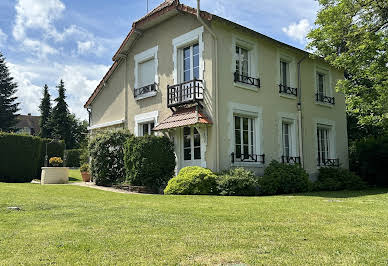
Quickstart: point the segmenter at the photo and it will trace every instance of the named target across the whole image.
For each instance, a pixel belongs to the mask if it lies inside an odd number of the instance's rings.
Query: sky
[[[147,6],[147,0],[0,0],[0,51],[5,57],[12,76],[18,84],[17,96],[20,103],[20,114],[28,114],[39,115],[39,107],[44,84],[48,85],[52,99],[57,97],[57,85],[60,79],[64,79],[69,110],[81,119],[87,119],[87,113],[83,106],[112,63],[112,57],[130,30],[133,22],[145,15]],[[240,24],[266,35],[296,47],[304,49],[306,45],[306,34],[313,27],[316,14],[319,8],[318,3],[314,0],[200,0],[202,9]],[[148,0],[150,10],[164,0]],[[196,7],[196,0],[181,0],[181,3]]]

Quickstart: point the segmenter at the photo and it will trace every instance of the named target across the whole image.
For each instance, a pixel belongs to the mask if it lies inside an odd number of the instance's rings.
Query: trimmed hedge
[[[44,165],[45,147],[45,143],[46,141],[50,142],[50,139],[43,139],[33,136],[8,133],[0,133],[0,182],[29,182],[34,178],[40,178],[41,167]],[[52,147],[49,144],[48,151],[49,157],[60,156],[64,155],[63,154],[64,145],[63,142],[57,144]]]
[[[286,164],[281,163],[276,161],[272,161],[269,165],[264,172],[264,176],[259,179],[259,192],[261,195],[265,195],[286,194],[291,193],[306,192],[310,190],[312,186],[308,175],[305,170],[298,165]]]
[[[164,191],[164,194],[189,195],[206,195],[217,194],[217,177],[211,170],[197,166],[192,166],[190,167],[186,167],[180,170],[179,174],[175,177],[169,180],[168,184]]]
[[[155,191],[165,187],[167,183],[174,175],[175,166],[176,164],[174,150],[174,146],[168,137],[148,136],[144,136],[142,137],[132,137],[128,139],[125,145],[124,154],[125,165],[127,176],[126,180],[132,185],[137,186],[146,186]]]
[[[243,168],[233,168],[219,176],[217,180],[218,184],[218,190],[220,191],[220,195],[227,196],[253,196],[258,194],[258,179],[252,171],[247,170]]]
[[[125,179],[124,154],[124,144],[132,135],[128,130],[118,130],[116,131],[108,131],[99,133],[91,139],[89,146],[89,150],[91,158],[90,168],[92,176],[96,184],[100,186],[110,186],[113,184],[122,183]]]
[[[80,167],[80,156],[83,151],[82,149],[71,149],[69,150],[65,150],[65,156],[66,160],[65,163],[67,167]]]
[[[331,191],[348,189],[346,190],[356,190],[365,189],[366,185],[359,176],[358,176],[346,169],[340,168],[327,167],[323,167],[319,169],[319,173],[317,181],[314,184],[314,190],[327,190]]]

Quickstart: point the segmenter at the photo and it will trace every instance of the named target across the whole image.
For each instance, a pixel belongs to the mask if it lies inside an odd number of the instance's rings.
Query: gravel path
[[[75,182],[73,183],[69,183],[69,185],[72,185],[86,187],[97,189],[105,191],[116,192],[116,193],[133,194],[138,194],[140,193],[133,192],[127,191],[129,190],[118,189],[110,187],[106,187],[98,186],[91,182]]]

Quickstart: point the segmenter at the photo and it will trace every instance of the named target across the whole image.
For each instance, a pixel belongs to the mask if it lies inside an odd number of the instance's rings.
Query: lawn
[[[330,265],[351,264],[388,265],[388,190],[370,190],[359,192],[332,192],[264,197],[173,196],[122,194],[69,185],[9,184],[0,183],[0,265],[33,264],[87,264],[91,265],[138,264],[269,264],[296,265],[303,264]],[[8,206],[20,206],[22,211],[7,210]]]
[[[79,168],[75,169],[69,169],[69,181],[70,183],[74,182],[78,182],[82,181],[82,178]]]

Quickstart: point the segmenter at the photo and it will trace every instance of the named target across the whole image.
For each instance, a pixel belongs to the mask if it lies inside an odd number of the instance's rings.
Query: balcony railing
[[[334,105],[335,103],[335,99],[334,97],[330,97],[325,95],[321,93],[316,93],[316,101],[319,102],[330,104]]]
[[[290,95],[297,96],[297,88],[293,88],[285,85],[279,84],[279,93],[288,94]]]
[[[170,86],[167,86],[167,104],[168,108],[191,103],[197,103],[202,100],[203,100],[204,94],[203,84],[202,80],[193,79],[193,80],[174,85]]]
[[[148,85],[140,88],[134,89],[134,98],[136,98],[141,97],[141,96],[154,91],[156,92],[157,88],[157,84],[155,83]]]
[[[282,163],[287,164],[299,164],[301,163],[301,159],[298,155],[298,157],[286,156],[282,156]]]
[[[250,85],[255,86],[259,88],[260,88],[260,79],[247,76],[239,74],[240,73],[236,72],[234,74],[234,82],[238,82]]]
[[[241,154],[237,155],[236,153],[232,152],[231,155],[231,161],[232,163],[239,162],[256,163],[260,163],[264,164],[265,162],[265,156],[264,154],[260,155],[254,154]]]
[[[339,159],[324,159],[318,158],[318,166],[331,167],[338,167],[340,166],[339,161]]]

